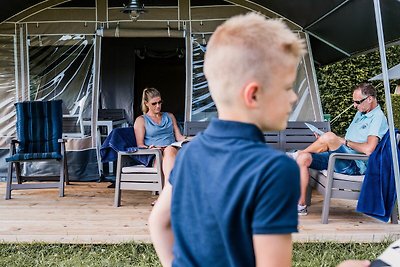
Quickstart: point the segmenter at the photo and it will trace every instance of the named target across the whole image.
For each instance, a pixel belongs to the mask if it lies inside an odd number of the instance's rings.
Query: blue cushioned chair
[[[17,140],[12,140],[10,146],[10,157],[6,158],[8,164],[8,173],[6,187],[6,199],[11,199],[11,190],[46,188],[59,188],[59,197],[64,196],[64,183],[68,181],[68,177],[67,162],[65,150],[65,143],[62,139],[62,100],[56,100],[52,101],[34,101],[20,102],[15,104],[17,117]],[[34,176],[22,175],[21,170],[21,162],[32,162],[35,161],[54,161],[59,163],[60,167],[60,176]],[[17,184],[13,183],[12,179],[13,165],[15,168],[15,172],[17,180]],[[22,184],[27,181],[54,181],[52,182],[30,183]]]

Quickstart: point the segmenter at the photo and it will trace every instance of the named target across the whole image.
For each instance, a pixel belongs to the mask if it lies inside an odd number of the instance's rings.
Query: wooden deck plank
[[[149,192],[127,191],[122,192],[122,206],[118,208],[113,208],[114,194],[114,189],[107,188],[108,183],[85,183],[81,182],[66,186],[65,197],[59,198],[57,189],[13,191],[11,200],[4,200],[5,190],[5,183],[0,183],[0,241],[7,242],[29,242],[38,241],[54,243],[115,243],[132,241],[151,242],[148,230],[147,220],[151,210],[151,202],[157,198]],[[356,201],[333,200],[329,224],[325,225],[320,223],[320,219],[323,198],[315,192],[313,196],[312,205],[309,209],[309,215],[300,217],[299,233],[293,234],[293,240],[301,242],[327,241],[344,242],[354,241],[361,242],[379,242],[385,239],[395,239],[400,238],[400,226],[383,223],[377,220],[355,212]]]

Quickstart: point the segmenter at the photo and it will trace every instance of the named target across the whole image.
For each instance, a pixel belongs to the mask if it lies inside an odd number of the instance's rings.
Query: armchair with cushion
[[[365,188],[365,175],[347,175],[334,172],[334,167],[336,160],[340,159],[361,160],[369,161],[369,156],[361,154],[332,153],[330,156],[327,170],[321,171],[310,169],[310,185],[316,188],[318,192],[324,195],[324,199],[321,222],[327,225],[329,215],[331,200],[332,198],[358,200],[358,202],[361,193],[363,196],[363,203],[369,202],[372,206],[376,196],[377,195],[366,197],[366,192],[371,190],[375,186],[385,184],[387,188],[382,188],[379,192],[386,191],[386,196],[377,196],[380,198],[386,198],[391,200],[387,201],[380,199],[377,201],[391,202],[386,204],[386,208],[389,209],[386,213],[386,218],[390,217],[392,223],[397,224],[398,222],[398,215],[396,205],[392,206],[396,197],[394,194],[394,179],[387,174],[380,177],[380,179],[384,179],[387,181],[379,181],[376,177],[372,178],[367,177],[374,180],[368,180],[369,188]],[[374,160],[378,158],[375,157],[376,153],[389,146],[384,144],[389,141],[388,132],[382,139],[382,140],[371,156]],[[311,203],[311,190],[308,190],[307,202]],[[371,169],[373,164],[369,163],[368,165],[367,174],[371,173]],[[381,163],[391,163],[391,159],[388,159]],[[399,134],[397,134],[397,144],[399,144]],[[385,152],[390,154],[390,151],[386,150]],[[359,206],[356,210],[359,211]]]
[[[162,155],[161,151],[158,149],[138,149],[137,146],[135,137],[133,127],[122,127],[113,129],[103,144],[100,151],[102,162],[117,161],[115,192],[115,199],[114,203],[115,207],[119,207],[121,202],[121,190],[142,190],[156,192],[160,192],[163,188]]]
[[[8,162],[8,173],[6,183],[6,199],[10,199],[12,190],[47,188],[59,188],[59,196],[64,196],[64,183],[68,181],[67,161],[65,153],[65,144],[62,139],[62,100],[56,100],[52,101],[32,101],[15,103],[17,116],[17,139],[12,141],[10,147],[10,157],[6,158],[6,162]],[[59,164],[60,174],[56,176],[37,176],[23,175],[21,168],[21,163],[32,162],[36,161],[45,162],[56,162]],[[13,167],[15,167],[15,172],[17,183],[13,183]],[[40,181],[40,183],[24,183],[28,181]],[[45,181],[54,181],[52,182],[43,182]]]

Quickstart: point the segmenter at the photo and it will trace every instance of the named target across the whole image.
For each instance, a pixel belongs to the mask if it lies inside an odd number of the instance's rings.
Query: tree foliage
[[[354,87],[361,82],[367,82],[369,78],[373,77],[382,72],[379,51],[369,53],[350,58],[336,63],[321,67],[316,69],[321,99],[322,106],[324,113],[331,114],[332,120],[349,106],[352,105],[352,92]],[[345,130],[350,123],[356,111],[352,107],[331,124],[333,132],[343,135],[345,134]],[[388,68],[400,63],[400,46],[394,46],[386,49]],[[371,83],[377,88],[378,94],[378,100],[383,109],[385,100],[383,81],[375,81]],[[391,81],[391,92],[393,92],[397,81]]]

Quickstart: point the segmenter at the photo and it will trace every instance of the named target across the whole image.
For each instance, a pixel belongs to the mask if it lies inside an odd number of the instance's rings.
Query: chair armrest
[[[146,155],[155,155],[155,163],[154,161],[155,166],[158,170],[162,171],[162,153],[160,149],[150,148],[152,149],[139,149],[138,151],[132,152],[126,152],[120,151],[118,152],[117,169],[117,177],[121,172],[122,168],[124,165],[125,160],[127,156]]]
[[[336,159],[340,159],[357,160],[368,160],[369,156],[368,156],[364,154],[359,154],[341,153],[332,153],[329,158],[329,161],[335,161]]]
[[[327,173],[328,184],[327,189],[330,191],[332,187],[333,178],[335,162],[337,159],[356,160],[363,160],[366,161],[370,157],[364,154],[360,154],[340,153],[332,153],[329,158],[328,164]]]
[[[364,154],[359,154],[341,153],[332,153],[329,158],[327,171],[328,173],[328,179],[329,179],[334,176],[333,175],[335,162],[337,159],[356,160],[363,160],[366,161],[370,157]]]
[[[78,118],[79,116],[75,114],[63,114],[63,118]]]
[[[152,148],[150,149],[138,149],[137,151],[133,152],[119,151],[118,154],[122,156],[140,155],[158,155],[160,158],[162,155],[161,150],[159,149]]]
[[[9,150],[10,153],[8,154],[11,156],[15,154],[16,152],[16,144],[17,144],[21,143],[16,139],[10,139],[12,140],[8,140],[7,143],[10,145]]]

